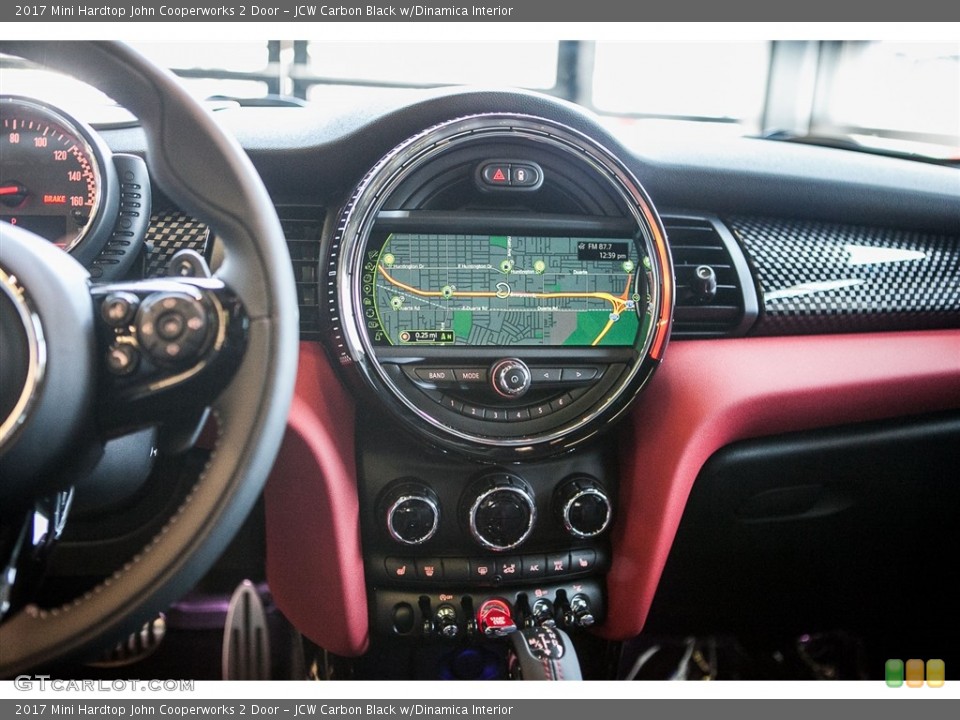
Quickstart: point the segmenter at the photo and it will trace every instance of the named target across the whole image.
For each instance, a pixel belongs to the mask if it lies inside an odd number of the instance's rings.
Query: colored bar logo
[[[894,688],[902,686],[904,679],[904,664],[902,660],[898,659],[888,659],[885,664],[885,680],[888,687]]]
[[[906,663],[906,683],[908,687],[917,688],[922,687],[924,680],[924,662],[919,659],[909,659]]]
[[[925,677],[928,687],[935,688],[943,687],[945,680],[945,664],[943,660],[937,659],[927,660],[926,665],[922,659],[910,659],[905,662],[898,659],[888,659],[885,664],[885,681],[888,687],[894,688],[902,686],[905,682],[908,687],[917,688],[923,686]]]
[[[943,660],[937,659],[932,659],[927,661],[926,668],[926,681],[929,687],[936,688],[942,687],[945,682],[945,665]]]

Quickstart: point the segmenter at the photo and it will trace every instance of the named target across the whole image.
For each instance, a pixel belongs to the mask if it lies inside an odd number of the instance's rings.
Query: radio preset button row
[[[504,408],[496,408],[480,406],[461,401],[453,396],[434,392],[430,396],[443,406],[452,411],[473,419],[500,422],[522,422],[530,420],[536,420],[568,407],[578,398],[586,392],[586,388],[576,388],[550,401],[531,406]]]

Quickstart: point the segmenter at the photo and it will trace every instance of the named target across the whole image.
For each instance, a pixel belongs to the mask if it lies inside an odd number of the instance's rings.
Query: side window
[[[812,120],[812,131],[821,134],[856,133],[960,147],[960,44],[873,42],[829,43],[824,49],[827,61],[820,74],[818,92]]]

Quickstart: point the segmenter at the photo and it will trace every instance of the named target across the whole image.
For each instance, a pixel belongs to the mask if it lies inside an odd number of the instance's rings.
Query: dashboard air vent
[[[672,337],[678,339],[721,337],[734,337],[744,335],[756,318],[758,312],[755,288],[742,252],[729,232],[718,219],[704,216],[666,215],[662,218],[673,257],[677,294],[675,306]]]
[[[319,313],[319,287],[318,278],[319,272],[320,240],[324,217],[324,209],[313,206],[279,206],[277,210],[290,253],[297,289],[300,318],[300,340],[320,340]]]

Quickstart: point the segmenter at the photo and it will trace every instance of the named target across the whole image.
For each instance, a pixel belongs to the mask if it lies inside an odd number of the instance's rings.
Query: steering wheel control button
[[[139,301],[136,295],[126,292],[117,292],[108,294],[101,304],[101,317],[110,327],[120,328],[128,325],[134,317]]]
[[[504,600],[494,598],[485,601],[477,611],[476,617],[478,629],[483,636],[493,638],[504,637],[517,630],[517,625],[513,619],[510,607]]]
[[[176,312],[169,312],[160,317],[156,326],[157,333],[161,339],[169,342],[179,339],[183,333],[186,325],[184,317],[180,314]]]
[[[554,510],[559,520],[567,533],[578,538],[593,538],[606,530],[612,518],[612,508],[610,500],[603,488],[590,477],[574,478],[557,488],[554,498]]]
[[[160,365],[185,364],[195,360],[202,350],[209,335],[209,324],[205,307],[201,301],[185,293],[179,292],[157,292],[147,297],[141,305],[137,317],[137,334],[141,345],[153,361]]]
[[[505,473],[498,473],[480,479],[465,496],[472,499],[467,514],[467,523],[476,542],[485,548],[497,551],[509,550],[519,546],[530,536],[536,521],[536,507],[531,490],[519,477]]]
[[[403,483],[388,493],[384,501],[386,526],[387,532],[394,541],[406,545],[421,545],[433,537],[439,527],[440,513],[439,504],[435,494],[427,486],[411,483]]]
[[[502,397],[509,399],[516,399],[522,396],[529,390],[531,383],[531,372],[523,361],[513,358],[508,358],[496,362],[491,370],[492,385],[495,392]]]
[[[106,365],[109,372],[114,375],[121,376],[125,376],[130,374],[135,371],[139,363],[139,354],[135,348],[128,344],[115,344],[108,349],[106,356]]]
[[[167,276],[176,277],[208,278],[212,276],[210,269],[202,255],[192,249],[184,248],[175,253],[168,263],[167,270]]]

